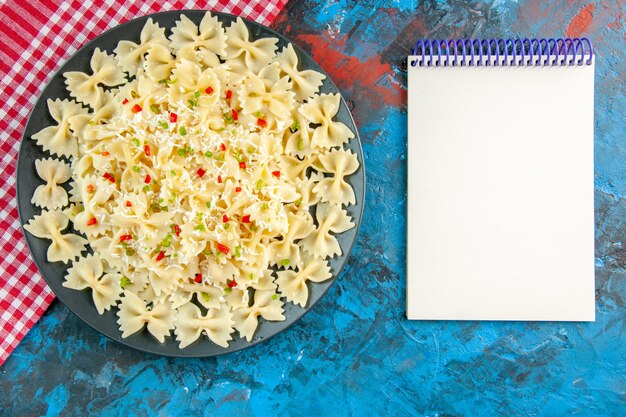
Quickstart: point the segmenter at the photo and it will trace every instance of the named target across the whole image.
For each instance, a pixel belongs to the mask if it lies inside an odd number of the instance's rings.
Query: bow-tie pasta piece
[[[293,115],[293,121],[291,126],[285,132],[286,143],[285,144],[285,153],[289,155],[304,159],[312,156],[317,150],[312,145],[312,138],[314,131],[302,114],[296,111]]]
[[[237,279],[238,287],[250,287],[257,288],[256,286],[260,280],[265,279],[274,280],[269,276],[265,277],[269,272],[270,276],[272,272],[267,270],[270,256],[269,250],[265,243],[271,238],[267,234],[263,233],[248,239],[242,240],[243,245],[240,245],[239,256],[237,259],[243,259],[245,262],[238,262],[238,275]]]
[[[220,57],[223,58],[226,54],[226,36],[221,23],[216,17],[207,13],[203,18],[198,28],[191,20],[184,15],[182,15],[180,20],[176,22],[176,26],[172,29],[171,44],[172,48],[178,51],[188,59],[193,56],[188,54],[196,54],[197,60],[201,62],[205,67],[212,67],[220,65]]]
[[[208,88],[211,83],[207,81],[206,85],[201,85],[199,84],[201,77],[205,80],[210,79],[215,84],[215,76],[212,77],[208,71],[204,77],[202,77],[203,70],[199,64],[193,61],[185,59],[181,59],[175,66],[172,73],[173,81],[169,88],[170,101],[175,102],[180,100],[184,102],[189,99],[193,99],[196,91],[200,91],[202,87]]]
[[[96,237],[101,236],[111,230],[112,226],[111,219],[111,207],[115,197],[119,192],[111,181],[113,175],[105,172],[103,176],[88,175],[80,183],[80,192],[84,209],[83,211],[77,214],[74,220],[74,226],[76,229],[90,237]]]
[[[90,63],[92,73],[91,75],[81,72],[72,71],[64,73],[65,81],[68,90],[71,96],[75,98],[80,102],[89,105],[93,108],[97,108],[101,106],[101,102],[104,98],[104,90],[100,85],[111,87],[125,83],[127,81],[122,70],[118,65],[114,57],[96,48],[92,56]]]
[[[179,308],[176,318],[176,328],[175,330],[176,338],[180,343],[179,348],[184,348],[197,340],[203,332],[213,343],[223,347],[227,347],[229,342],[232,338],[231,334],[235,331],[233,327],[232,313],[225,307],[217,308],[210,308],[205,316],[203,315],[198,307],[191,303],[187,303]]]
[[[45,181],[45,184],[38,186],[33,195],[31,203],[39,207],[50,209],[57,209],[65,206],[68,202],[68,196],[66,191],[59,185],[68,181],[71,175],[70,166],[62,161],[49,158],[35,161],[36,172],[41,179]]]
[[[74,101],[57,99],[55,100],[48,99],[47,104],[50,114],[57,123],[57,125],[46,127],[31,137],[45,150],[54,155],[69,157],[76,157],[78,154],[78,144],[70,129],[70,119],[74,116],[88,113],[87,110]]]
[[[111,231],[110,212],[105,208],[101,207],[97,207],[93,209],[88,206],[83,206],[83,210],[76,215],[73,222],[76,230],[84,234],[91,239],[96,239],[110,232]]]
[[[71,233],[65,234],[60,233],[68,227],[69,220],[65,214],[59,210],[54,210],[50,211],[44,210],[41,215],[37,215],[24,226],[24,229],[34,236],[40,238],[48,239],[52,241],[47,252],[47,260],[50,262],[62,262],[66,263],[78,257],[83,252],[88,241],[80,236]]]
[[[307,237],[298,242],[306,252],[317,258],[325,259],[330,256],[331,257],[342,254],[341,248],[336,238],[331,233],[337,234],[342,233],[355,227],[346,211],[339,206],[326,203],[321,203],[316,206],[316,216],[319,227]]]
[[[55,232],[59,232],[67,227],[68,223],[68,219],[61,211],[57,210],[50,211],[44,210],[41,215],[37,215],[24,226],[25,230],[34,236],[39,238],[52,239]]]
[[[122,332],[122,338],[125,338],[141,330],[146,325],[148,330],[160,343],[164,343],[165,337],[170,335],[170,331],[174,329],[175,311],[171,309],[170,304],[147,303],[138,296],[129,290],[124,290],[117,314],[118,318],[117,322]]]
[[[155,45],[150,48],[145,60],[146,66],[146,74],[154,81],[168,80],[171,76],[171,72],[176,63],[176,60],[167,47],[159,45]]]
[[[258,318],[262,316],[265,320],[272,321],[284,321],[283,308],[283,303],[274,290],[265,291],[257,290],[254,293],[254,301],[252,306],[248,307],[244,307],[234,310],[233,314],[234,326],[242,337],[244,337],[250,342],[258,326]]]
[[[237,21],[229,26],[226,30],[226,41],[227,45],[225,58],[234,71],[244,74],[250,72],[256,73],[274,58],[277,47],[278,38],[262,38],[254,41],[250,41],[249,31],[241,18],[237,18]]]
[[[329,202],[333,204],[344,205],[348,204],[352,205],[356,204],[356,200],[353,188],[345,181],[345,177],[354,174],[359,166],[357,156],[349,150],[342,150],[334,149],[318,157],[320,171],[332,174],[332,176],[322,180],[313,188],[313,192],[321,196],[321,202]]]
[[[247,114],[263,120],[268,124],[264,127],[271,130],[276,129],[282,131],[293,123],[290,110],[294,103],[295,92],[290,91],[292,84],[287,76],[281,78],[278,64],[274,63],[263,68],[258,74],[249,74],[239,91],[239,98],[243,112]]]
[[[110,155],[102,155],[102,153],[91,152],[74,159],[72,168],[75,181],[78,185],[74,188],[78,190],[83,182],[90,177],[100,177],[111,168]],[[81,199],[85,199],[86,195],[81,195]],[[104,181],[109,181],[103,178],[102,178]]]
[[[62,286],[77,290],[82,290],[87,288],[91,288],[93,301],[99,314],[102,314],[116,304],[120,297],[121,289],[120,284],[121,274],[114,274],[108,273],[103,275],[104,270],[102,262],[99,256],[97,254],[79,258],[68,271]]]
[[[224,121],[222,115],[222,111],[218,104],[221,91],[219,80],[216,74],[211,68],[203,69],[197,63],[183,58],[175,67],[172,72],[172,76],[175,81],[168,87],[169,101],[171,102],[184,103],[186,113],[188,108],[197,113],[195,116],[199,121],[201,119],[213,129],[224,129]]]
[[[306,118],[308,122],[319,126],[315,128],[311,141],[311,146],[318,147],[325,149],[343,145],[353,138],[354,134],[346,125],[341,122],[337,122],[332,120],[339,110],[341,98],[339,94],[323,94],[316,95],[300,107],[299,112]]]
[[[294,242],[310,235],[315,229],[312,218],[308,212],[303,211],[296,213],[287,213],[289,229],[282,239],[270,243],[268,249],[271,255],[270,264],[277,265],[292,269],[297,267],[301,264],[300,247]]]
[[[287,300],[304,307],[307,302],[309,293],[307,285],[308,281],[319,283],[327,280],[332,277],[327,261],[319,259],[312,258],[306,260],[303,267],[296,271],[277,271],[278,278],[276,280],[280,293],[285,296]]]
[[[131,41],[123,40],[118,43],[117,47],[114,51],[116,60],[122,69],[131,75],[136,75],[144,60],[144,55],[150,51],[154,46],[169,47],[169,42],[165,36],[165,29],[160,27],[158,24],[153,22],[152,18],[149,18],[141,31],[139,45]]]
[[[293,84],[293,89],[295,93],[295,97],[298,102],[302,102],[317,93],[326,76],[316,71],[310,70],[298,71],[298,57],[292,45],[288,44],[277,56],[277,62],[280,68],[282,74],[288,75]]]
[[[65,279],[62,285],[67,288],[78,290],[82,290],[87,288],[91,288],[93,284],[97,282],[104,272],[104,268],[101,260],[98,254],[91,255],[91,254],[84,257],[81,257],[76,261],[72,263],[72,267],[68,269]]]

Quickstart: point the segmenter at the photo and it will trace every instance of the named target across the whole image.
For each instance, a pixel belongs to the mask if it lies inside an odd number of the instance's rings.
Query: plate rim
[[[310,54],[288,38],[269,27],[245,17],[208,9],[183,9],[157,12],[140,16],[136,16],[123,23],[113,26],[82,45],[68,57],[61,64],[48,81],[30,110],[29,114],[23,129],[15,164],[16,172],[15,176],[16,204],[23,238],[28,248],[30,258],[36,266],[39,273],[57,300],[69,309],[81,322],[86,324],[98,334],[103,336],[112,341],[141,352],[167,357],[186,358],[203,358],[216,357],[241,351],[253,347],[278,335],[288,330],[314,308],[336,282],[351,257],[359,236],[366,200],[366,193],[367,183],[364,154],[357,125],[343,95],[330,76]],[[349,140],[355,142],[362,160],[359,167],[363,182],[361,203],[357,207],[358,216],[355,220],[355,236],[346,252],[346,258],[332,278],[330,283],[310,305],[302,309],[302,313],[287,324],[281,329],[268,336],[254,339],[239,347],[231,349],[215,345],[222,349],[214,353],[191,353],[185,354],[185,348],[179,348],[174,353],[153,351],[149,346],[143,347],[134,345],[120,335],[119,340],[100,330],[82,316],[78,308],[66,302],[53,291],[54,286],[42,271],[39,260],[35,257],[24,227],[31,219],[25,219],[24,214],[21,209],[20,196],[19,166],[22,159],[24,144],[28,139],[26,133],[36,109],[44,99],[44,93],[55,79],[63,76],[61,72],[67,64],[71,60],[80,52],[94,44],[103,36],[121,28],[135,24],[137,20],[150,18],[163,15],[176,15],[179,21],[181,14],[190,13],[210,13],[215,16],[223,23],[221,17],[227,17],[234,20],[241,18],[248,28],[257,26],[279,39],[292,45],[298,52],[319,66],[331,87],[339,93],[341,101],[347,110],[347,114],[354,127],[355,137]],[[195,340],[194,343],[215,343],[210,340]],[[242,337],[236,329],[233,334],[233,339]],[[178,343],[170,330],[170,337],[173,343]],[[66,270],[72,266],[68,263],[64,263]],[[51,153],[50,157],[57,158]],[[284,305],[290,302],[285,300]],[[141,331],[146,331],[145,326]]]

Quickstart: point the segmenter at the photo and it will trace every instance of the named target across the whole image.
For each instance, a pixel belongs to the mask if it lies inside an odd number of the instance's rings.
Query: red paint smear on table
[[[566,30],[566,36],[571,37],[577,37],[586,31],[589,26],[591,22],[593,17],[593,13],[595,9],[595,4],[591,3],[586,6],[580,10],[577,14],[570,22]]]
[[[608,27],[614,30],[618,30],[623,28],[624,26],[623,4],[623,0],[619,0],[616,5],[617,13],[617,15],[614,21],[608,24]]]
[[[400,106],[406,102],[406,93],[401,86],[391,82],[391,87],[380,85],[385,76],[392,73],[392,67],[386,63],[382,63],[378,57],[373,57],[363,61],[338,51],[328,44],[327,36],[314,34],[304,34],[297,37],[301,41],[310,45],[311,54],[315,61],[319,63],[328,74],[334,83],[341,88],[351,90],[364,95],[363,99],[367,99],[374,108],[379,109],[383,103],[389,105]]]

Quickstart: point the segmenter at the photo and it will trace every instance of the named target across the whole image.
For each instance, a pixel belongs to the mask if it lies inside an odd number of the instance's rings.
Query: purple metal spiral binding
[[[411,66],[497,66],[557,66],[592,65],[594,52],[591,41],[587,38],[547,38],[535,39],[526,38],[522,39],[479,39],[417,40],[412,54],[420,58],[411,61]]]

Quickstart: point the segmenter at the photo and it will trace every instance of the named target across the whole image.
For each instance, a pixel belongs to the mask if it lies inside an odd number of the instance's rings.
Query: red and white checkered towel
[[[132,18],[166,10],[199,9],[222,11],[246,17],[266,25],[270,24],[286,4],[288,0],[230,0],[196,1],[157,0],[145,1],[101,0],[95,2],[79,0],[54,1],[50,0],[0,0],[0,68],[2,78],[0,82],[0,145],[2,164],[0,174],[0,366],[42,315],[54,298],[31,259],[20,229],[16,204],[15,179],[17,154],[22,133],[29,114],[38,96],[57,69],[81,46],[106,30]]]

